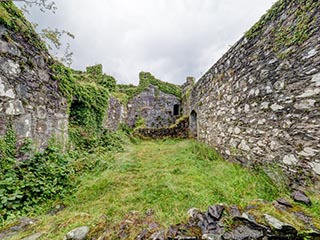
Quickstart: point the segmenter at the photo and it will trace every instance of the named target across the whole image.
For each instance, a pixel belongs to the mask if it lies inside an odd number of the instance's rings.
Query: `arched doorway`
[[[195,110],[192,110],[191,114],[190,115],[190,131],[192,136],[196,138],[198,134],[197,133],[197,114]]]

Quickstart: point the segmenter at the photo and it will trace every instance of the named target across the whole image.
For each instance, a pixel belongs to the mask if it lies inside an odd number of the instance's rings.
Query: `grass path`
[[[105,159],[108,167],[103,171],[90,173],[80,179],[80,185],[73,195],[64,200],[67,208],[55,216],[38,216],[39,224],[33,231],[47,233],[43,239],[62,239],[65,233],[78,226],[88,225],[92,228],[104,219],[113,223],[119,222],[130,211],[138,211],[143,213],[149,209],[154,209],[156,220],[165,225],[177,223],[186,219],[187,210],[194,207],[204,210],[210,205],[221,202],[229,204],[244,204],[255,199],[273,200],[280,195],[279,190],[271,184],[268,178],[263,174],[255,174],[238,166],[224,161],[211,150],[190,140],[167,140],[165,141],[144,141],[138,144],[128,144],[125,151],[121,153],[117,153],[114,159]],[[30,235],[30,232],[23,235]]]

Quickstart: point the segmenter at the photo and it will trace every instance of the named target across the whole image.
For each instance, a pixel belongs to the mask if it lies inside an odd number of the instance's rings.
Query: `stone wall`
[[[118,130],[119,127],[121,123],[125,123],[127,118],[127,108],[117,99],[111,95],[109,98],[109,102],[108,107],[107,114],[104,125],[104,128],[114,131]]]
[[[195,83],[195,78],[190,76],[186,78],[186,82],[182,85],[182,94],[181,103],[182,113],[183,115],[187,115],[190,113],[190,109],[191,101],[190,103],[191,98],[190,97],[191,91]]]
[[[0,24],[0,136],[4,135],[8,126],[12,125],[17,135],[18,141],[18,145],[22,143],[24,139],[31,138],[39,149],[43,149],[51,137],[56,137],[63,142],[67,140],[68,123],[67,106],[67,101],[61,94],[58,88],[58,83],[51,78],[48,63],[50,57],[46,51],[41,51],[30,42],[25,40],[21,34],[10,31]]]
[[[178,118],[177,122],[169,127],[155,128],[139,128],[135,129],[134,134],[139,137],[145,139],[153,139],[174,138],[188,138],[189,136],[189,118],[187,117],[183,117],[179,119]]]
[[[199,140],[215,147],[227,158],[237,160],[246,165],[254,165],[258,163],[278,163],[294,178],[300,180],[299,184],[304,184],[303,180],[308,176],[320,174],[320,28],[320,10],[318,1],[311,1],[313,8],[307,12],[297,15],[304,8],[299,1],[281,1],[288,3],[275,18],[263,18],[268,20],[256,36],[243,37],[203,76],[198,81],[191,93],[190,124],[191,130]],[[288,38],[299,37],[298,32],[286,32],[287,28],[296,31],[306,26],[300,26],[301,15],[312,19],[308,23],[307,38],[295,45],[295,39]],[[283,42],[279,36],[286,37],[289,42]],[[281,35],[284,31],[287,35]]]
[[[143,121],[146,127],[153,128],[159,128],[169,126],[175,122],[178,117],[180,117],[180,99],[173,95],[162,92],[156,86],[150,85],[147,89],[129,101],[128,106],[128,113],[127,124],[131,127],[135,127],[138,121]],[[178,113],[174,114],[174,108],[175,104],[179,109]]]

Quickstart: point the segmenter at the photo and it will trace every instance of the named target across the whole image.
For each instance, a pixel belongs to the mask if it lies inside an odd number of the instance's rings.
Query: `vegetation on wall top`
[[[79,72],[73,71],[69,68],[59,63],[55,63],[52,67],[54,79],[58,80],[59,82],[60,89],[67,98],[69,104],[70,124],[83,127],[94,131],[101,128],[102,124],[108,105],[109,93],[115,88],[116,82],[114,78],[106,75],[99,71],[98,72],[94,70],[87,72]],[[98,65],[97,69],[101,67]],[[89,69],[96,69],[93,67]]]
[[[274,30],[269,34],[275,39],[275,43],[273,49],[275,52],[279,52],[283,48],[288,48],[294,45],[300,45],[306,41],[313,34],[315,30],[315,24],[316,18],[315,14],[320,10],[320,2],[316,0],[278,0],[271,8],[250,30],[246,32],[245,36],[250,40],[260,36],[265,28],[271,21],[275,22]],[[283,12],[287,8],[293,9],[287,13],[296,21],[288,26],[284,24],[285,19],[280,19],[279,17]],[[289,17],[288,15],[286,19]]]
[[[13,31],[13,32],[21,34],[21,35],[26,41],[31,43],[34,47],[39,48],[37,49],[41,51],[45,51],[47,50],[46,45],[40,38],[38,34],[35,31],[32,25],[24,16],[21,10],[16,7],[13,3],[12,1],[2,1],[4,2],[0,2],[0,24],[2,24],[8,29]]]
[[[182,90],[180,86],[170,83],[162,81],[154,77],[151,73],[147,72],[140,72],[139,75],[139,85],[137,86],[130,84],[129,85],[123,84],[117,85],[116,89],[113,95],[117,98],[122,102],[126,104],[129,100],[138,95],[145,90],[151,85],[157,86],[159,90],[165,93],[174,95],[175,96],[180,98],[182,94]]]

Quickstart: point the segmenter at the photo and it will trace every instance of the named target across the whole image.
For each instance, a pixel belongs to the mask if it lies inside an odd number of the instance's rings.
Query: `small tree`
[[[20,2],[24,3],[23,7],[21,8],[25,11],[27,11],[27,9],[33,6],[35,6],[39,7],[42,12],[46,11],[47,10],[54,12],[55,12],[57,8],[55,2],[50,0],[12,0],[15,2]],[[9,0],[0,0],[0,2],[11,1]]]

